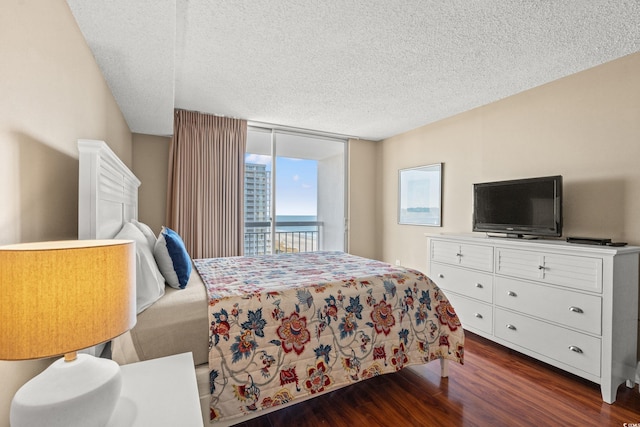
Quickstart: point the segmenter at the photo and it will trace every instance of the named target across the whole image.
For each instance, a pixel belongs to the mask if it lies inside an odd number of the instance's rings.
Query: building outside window
[[[270,213],[271,173],[267,169],[265,164],[245,163],[244,196],[245,225],[244,246],[244,255],[257,255],[271,253]]]

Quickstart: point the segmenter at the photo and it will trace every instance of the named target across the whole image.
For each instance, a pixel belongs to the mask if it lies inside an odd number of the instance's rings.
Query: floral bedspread
[[[311,395],[378,375],[397,371],[408,365],[425,363],[443,357],[463,364],[463,348],[464,336],[460,321],[445,296],[431,280],[420,272],[339,252],[314,252],[246,257],[235,257],[193,260],[208,290],[210,330],[209,355],[211,398],[210,414],[213,421],[226,420],[266,408],[286,403],[298,397]]]

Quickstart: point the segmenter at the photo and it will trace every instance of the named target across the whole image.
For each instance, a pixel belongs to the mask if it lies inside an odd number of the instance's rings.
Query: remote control
[[[601,245],[607,245],[611,243],[611,239],[605,238],[600,238],[580,237],[566,237],[566,241],[570,243],[582,244]]]

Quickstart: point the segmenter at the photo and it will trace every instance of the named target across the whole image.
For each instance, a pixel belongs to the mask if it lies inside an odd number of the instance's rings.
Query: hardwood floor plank
[[[288,426],[305,427],[328,426],[336,427],[461,426],[621,426],[640,422],[640,394],[637,386],[631,390],[622,385],[618,390],[617,400],[612,406],[603,402],[598,385],[545,364],[467,332],[465,352],[465,365],[450,363],[450,378],[441,378],[439,363],[409,367],[395,374],[383,375],[273,413],[239,424],[244,427],[271,427]]]

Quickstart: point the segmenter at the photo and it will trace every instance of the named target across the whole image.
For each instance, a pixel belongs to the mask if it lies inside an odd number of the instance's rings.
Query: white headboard
[[[79,156],[79,193],[78,216],[78,239],[104,239],[113,238],[125,223],[138,217],[138,188],[141,182],[113,152],[104,141],[92,140],[78,140]]]

